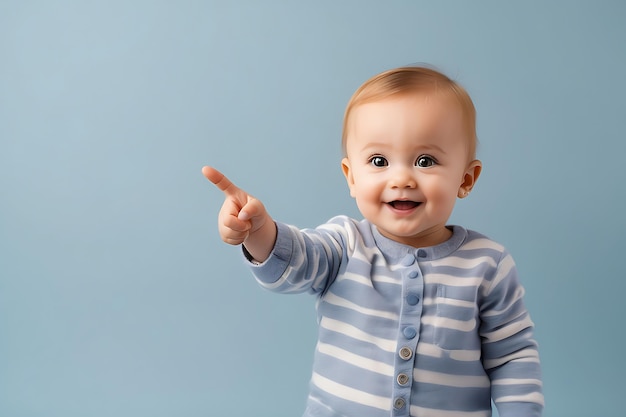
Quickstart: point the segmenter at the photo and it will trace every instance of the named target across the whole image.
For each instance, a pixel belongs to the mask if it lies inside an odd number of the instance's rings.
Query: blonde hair
[[[467,133],[469,156],[470,161],[475,159],[478,140],[476,133],[476,113],[474,105],[467,91],[459,84],[441,72],[425,66],[406,66],[385,71],[369,79],[358,88],[349,101],[346,108],[343,121],[342,150],[344,156],[346,156],[346,146],[350,116],[353,109],[363,104],[382,100],[396,95],[420,92],[440,92],[452,94],[457,100],[463,115],[465,127]]]

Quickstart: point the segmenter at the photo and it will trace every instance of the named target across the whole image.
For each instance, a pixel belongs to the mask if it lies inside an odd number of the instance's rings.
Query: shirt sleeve
[[[328,227],[322,226],[315,229],[300,230],[295,227],[277,221],[277,237],[274,247],[267,260],[261,263],[254,263],[243,247],[244,257],[258,283],[263,287],[271,291],[282,293],[300,293],[304,292],[319,293],[324,292],[337,275],[344,252],[341,242],[343,241],[340,233],[333,233]]]
[[[492,388],[492,397],[501,417],[540,417],[543,411],[544,399],[542,391],[541,371],[537,344],[533,337],[534,325],[523,303],[524,290],[518,281],[516,268],[512,258],[506,251],[500,261],[497,269],[484,291],[484,299],[481,309],[481,323],[480,334],[483,341],[483,365],[491,380]]]

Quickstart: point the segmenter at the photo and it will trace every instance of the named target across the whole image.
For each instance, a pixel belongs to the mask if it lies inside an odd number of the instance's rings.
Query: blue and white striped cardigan
[[[371,223],[338,216],[315,229],[300,229],[277,222],[278,236],[272,254],[263,264],[249,263],[258,282],[267,289],[282,293],[310,292],[318,296],[317,305],[319,332],[305,417],[373,417],[396,416],[435,417],[491,417],[491,398],[495,402],[501,417],[517,416],[532,417],[541,415],[543,407],[542,383],[537,345],[532,336],[533,324],[523,303],[524,290],[519,284],[513,259],[503,247],[482,235],[457,226],[452,227],[453,235],[448,241],[433,247],[415,248],[395,242],[381,235]]]

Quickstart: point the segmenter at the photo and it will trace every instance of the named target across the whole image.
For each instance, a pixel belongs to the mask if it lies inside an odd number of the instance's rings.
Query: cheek
[[[371,184],[371,181],[366,174],[359,170],[352,170],[352,188],[356,194],[362,194],[366,192]]]
[[[422,184],[422,189],[429,200],[443,204],[455,203],[459,186],[456,182],[449,180],[434,180],[430,182]]]
[[[353,198],[357,198],[356,186],[352,183],[353,184],[349,184],[349,188],[350,196]]]
[[[366,185],[362,183],[358,183],[360,184],[356,184],[353,190],[353,197],[354,197],[360,200],[367,200],[371,198],[371,188]]]
[[[351,195],[358,200],[365,202],[376,201],[380,200],[381,190],[380,186],[376,182],[363,177],[359,177],[359,181],[356,181],[351,189]]]

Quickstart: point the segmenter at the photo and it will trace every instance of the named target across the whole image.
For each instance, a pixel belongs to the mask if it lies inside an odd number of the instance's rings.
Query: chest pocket
[[[437,285],[436,294],[434,299],[435,309],[435,315],[433,319],[434,335],[434,343],[442,349],[451,350],[463,350],[480,348],[480,342],[478,334],[478,310],[476,298],[477,297],[475,287],[460,287],[441,285]]]

